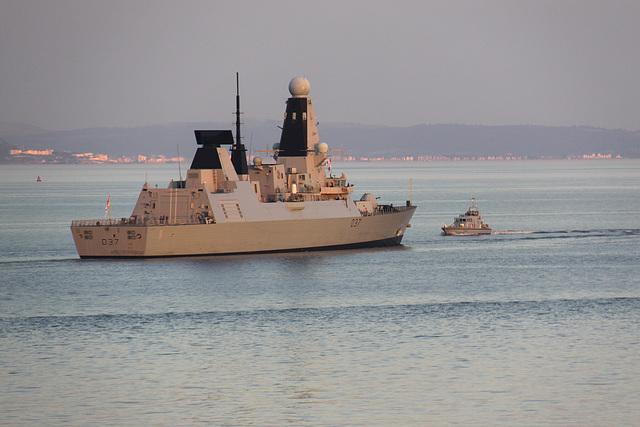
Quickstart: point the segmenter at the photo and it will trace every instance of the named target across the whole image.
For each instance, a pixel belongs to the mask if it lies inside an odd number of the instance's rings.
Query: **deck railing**
[[[144,219],[129,218],[109,219],[103,219],[73,220],[71,226],[95,227],[122,226],[153,226],[176,225],[189,225],[213,223],[213,219],[201,218],[179,219],[154,219],[150,218]],[[415,206],[403,206],[379,205],[374,211],[360,211],[362,216],[382,215],[406,211]]]
[[[400,212],[403,212],[412,208],[416,208],[413,206],[401,206],[383,205],[379,205],[376,209],[372,211],[361,211],[361,215],[364,216],[382,215]]]
[[[97,226],[101,227],[106,226],[152,226],[175,225],[180,225],[203,224],[207,223],[206,219],[200,219],[196,218],[190,219],[148,219],[144,220],[129,218],[122,218],[118,219],[101,219],[79,220],[73,220],[71,226],[81,226],[86,227],[93,226]]]

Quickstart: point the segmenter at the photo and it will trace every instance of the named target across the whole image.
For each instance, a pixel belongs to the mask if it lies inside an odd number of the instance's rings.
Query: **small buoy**
[[[36,181],[39,182],[41,182],[42,181],[40,176],[38,176]]]

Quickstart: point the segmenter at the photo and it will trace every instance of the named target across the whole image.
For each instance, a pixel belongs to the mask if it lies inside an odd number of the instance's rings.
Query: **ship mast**
[[[239,73],[236,73],[237,81],[236,110],[236,141],[231,148],[231,159],[237,174],[242,179],[248,177],[248,169],[246,153],[246,149],[241,140],[241,124],[240,115],[242,114],[240,111],[239,78]]]
[[[237,84],[236,107],[236,145],[240,146],[241,142],[241,129],[240,114],[241,116],[240,107],[239,82],[239,74],[237,71],[236,76]]]

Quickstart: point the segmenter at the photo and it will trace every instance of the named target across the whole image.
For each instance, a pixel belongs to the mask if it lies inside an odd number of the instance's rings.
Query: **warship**
[[[145,181],[130,217],[117,219],[72,220],[71,231],[80,258],[127,257],[168,257],[363,248],[400,245],[416,206],[409,200],[404,205],[380,204],[374,195],[366,192],[358,201],[352,198],[353,184],[348,183],[345,174],[334,176],[331,172],[329,146],[319,140],[316,118],[309,95],[310,85],[306,78],[296,77],[290,83],[280,142],[272,145],[274,162],[266,163],[256,156],[250,166],[241,137],[239,84],[237,80],[235,141],[231,130],[194,130],[198,147],[185,179],[172,180],[166,188],[153,188]]]
[[[454,219],[454,223],[450,225],[443,225],[442,229],[445,235],[470,235],[491,234],[491,229],[489,225],[485,224],[478,207],[475,198],[472,198],[472,203],[465,213]]]

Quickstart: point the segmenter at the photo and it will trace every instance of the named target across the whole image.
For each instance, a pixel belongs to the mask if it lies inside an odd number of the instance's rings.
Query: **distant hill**
[[[177,144],[190,154],[191,150],[187,150],[187,146],[195,148],[195,140],[193,136],[193,129],[205,127],[210,128],[211,124],[202,124],[190,123],[129,128],[91,128],[67,131],[51,131],[23,128],[14,124],[6,130],[5,123],[0,122],[0,138],[6,143],[34,149],[43,149],[47,148],[75,153],[93,152],[113,156],[130,156],[158,154],[176,158]]]
[[[347,155],[359,157],[438,156],[500,156],[555,157],[596,153],[618,155],[625,157],[640,158],[640,131],[614,130],[581,126],[575,127],[554,127],[523,125],[515,126],[489,126],[449,124],[422,125],[407,127],[371,126],[354,124],[320,123],[319,128],[321,141],[325,142],[333,149],[344,149]],[[116,156],[158,155],[175,157],[179,145],[182,157],[190,157],[196,149],[193,129],[232,129],[231,123],[222,124],[202,123],[183,123],[130,128],[92,128],[67,131],[49,131],[31,126],[4,122],[0,122],[0,139],[10,144],[36,149],[65,150],[74,153],[92,152]],[[280,139],[280,121],[247,122],[242,129],[245,146],[254,150],[269,148]]]
[[[526,125],[512,126],[477,126],[454,124],[437,124],[397,128],[391,127],[372,128],[348,126],[329,126],[321,131],[325,141],[335,148],[341,146],[348,150],[372,156],[431,155],[452,157],[457,156],[501,156],[558,157],[572,155],[597,153],[619,155],[626,157],[640,157],[640,131],[613,130],[589,127],[551,127]]]

